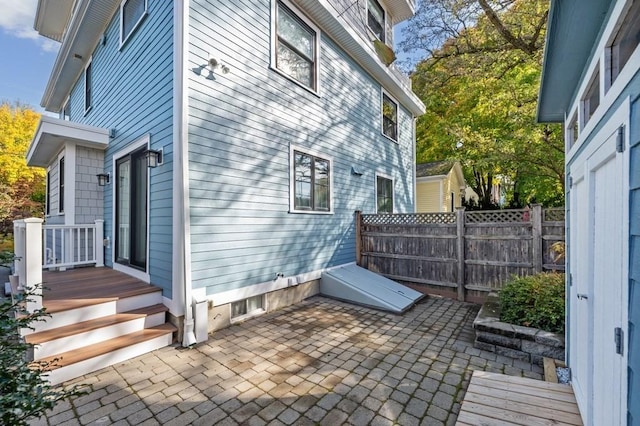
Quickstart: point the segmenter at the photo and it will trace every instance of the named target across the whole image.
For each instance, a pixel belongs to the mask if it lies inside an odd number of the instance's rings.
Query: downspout
[[[417,167],[417,156],[416,127],[417,117],[414,116],[412,122],[412,137],[413,159],[413,180],[412,178],[413,184],[413,212],[416,213],[417,211]]]
[[[189,191],[188,154],[188,81],[185,71],[187,66],[188,42],[188,33],[187,20],[189,8],[189,0],[174,0],[174,118],[175,133],[178,137],[174,141],[174,185],[173,194],[175,198],[175,204],[174,212],[177,216],[177,229],[173,237],[177,239],[178,253],[174,258],[177,262],[178,273],[173,275],[182,285],[184,309],[184,324],[182,346],[188,347],[196,343],[192,304],[190,242],[190,216],[188,195]]]

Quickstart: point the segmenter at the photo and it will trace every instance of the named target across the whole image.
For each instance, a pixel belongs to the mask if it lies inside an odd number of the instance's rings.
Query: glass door
[[[147,253],[147,169],[145,151],[145,147],[117,160],[116,165],[116,251],[116,262],[146,271]]]

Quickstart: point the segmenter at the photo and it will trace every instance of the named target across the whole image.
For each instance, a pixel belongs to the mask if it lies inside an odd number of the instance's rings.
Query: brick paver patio
[[[540,367],[473,348],[472,322],[479,306],[438,298],[428,298],[401,316],[352,305],[316,296],[297,305],[249,320],[213,334],[209,341],[191,349],[168,347],[83,377],[73,382],[89,384],[89,394],[58,405],[55,410],[33,424],[66,425],[88,424],[119,425],[266,425],[312,424],[331,425],[349,424],[362,425],[454,425],[472,371],[476,369],[541,379]]]

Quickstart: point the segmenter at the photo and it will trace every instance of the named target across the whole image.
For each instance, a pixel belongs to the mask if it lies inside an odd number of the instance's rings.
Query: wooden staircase
[[[46,373],[51,384],[58,384],[171,344],[176,327],[166,322],[167,309],[162,303],[161,289],[119,272],[106,268],[83,268],[60,272],[44,272],[43,304],[50,316],[46,321],[33,323],[34,330],[27,330],[23,333],[27,342],[34,344],[34,361],[56,361]]]

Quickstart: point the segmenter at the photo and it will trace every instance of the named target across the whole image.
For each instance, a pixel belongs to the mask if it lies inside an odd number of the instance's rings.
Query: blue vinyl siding
[[[206,288],[207,295],[272,280],[278,271],[288,276],[355,261],[353,211],[375,212],[375,172],[394,177],[395,210],[399,212],[413,212],[413,170],[412,117],[403,106],[399,108],[399,144],[394,143],[381,134],[381,88],[329,38],[321,36],[319,96],[309,92],[270,68],[270,1],[228,3],[192,0],[189,27],[190,35],[188,76],[189,82],[189,191],[193,288]],[[290,145],[332,160],[332,195],[333,215],[289,214]],[[229,66],[230,74],[211,74],[201,66],[207,63],[210,54]],[[352,165],[365,173],[361,176],[350,175]]]
[[[635,426],[640,425],[640,381],[640,101],[637,97],[632,104],[630,126],[630,143],[631,147],[630,158],[630,242],[630,252],[629,256],[630,262],[629,298],[628,363],[628,397],[627,401],[628,411],[628,426]],[[636,80],[640,80],[640,76],[636,76]]]
[[[80,75],[71,93],[71,121],[116,130],[116,137],[112,139],[105,153],[105,172],[110,172],[114,178],[113,155],[149,133],[151,149],[163,149],[163,165],[150,170],[149,180],[150,184],[148,206],[149,212],[149,247],[148,270],[153,284],[163,288],[163,296],[171,298],[172,287],[172,216],[173,90],[173,2],[149,0],[148,15],[120,50],[119,43],[119,7],[105,32],[106,44],[98,44],[94,51],[92,60],[93,85],[91,110],[84,115],[84,75]],[[105,233],[111,240],[111,246],[106,250],[105,263],[112,267],[113,248],[115,244],[113,230],[113,193],[115,181],[104,187]]]

